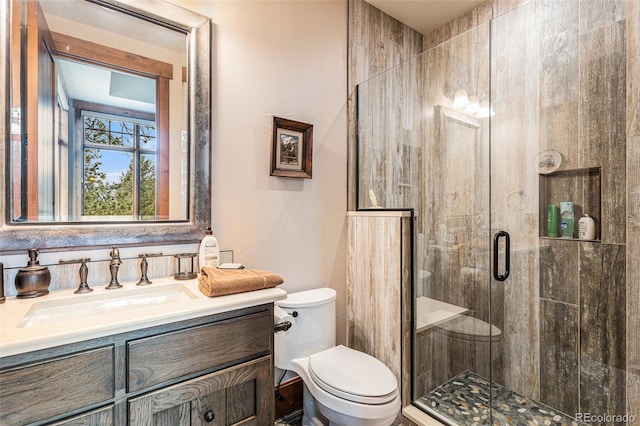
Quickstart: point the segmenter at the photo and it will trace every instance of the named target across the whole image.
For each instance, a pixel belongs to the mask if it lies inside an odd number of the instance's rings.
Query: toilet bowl
[[[304,412],[303,425],[378,426],[389,426],[400,413],[401,403],[396,378],[388,367],[372,356],[340,345],[335,347],[335,290],[327,288],[322,288],[287,295],[287,299],[276,302],[276,315],[287,315],[293,325],[288,331],[276,333],[274,341],[275,351],[275,366],[281,369],[293,371],[301,377],[304,384],[303,407]]]

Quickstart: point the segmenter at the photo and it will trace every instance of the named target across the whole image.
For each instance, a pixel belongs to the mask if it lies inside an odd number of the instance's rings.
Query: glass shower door
[[[358,86],[358,208],[363,209],[374,207],[415,209],[414,248],[413,347],[403,349],[413,351],[412,398],[419,407],[442,420],[457,423],[465,420],[491,423],[491,380],[501,379],[501,369],[491,370],[502,365],[501,352],[491,347],[501,334],[501,324],[494,324],[492,316],[491,264],[490,171],[490,26],[488,22],[389,70]]]
[[[441,420],[458,424],[491,424],[492,382],[500,372],[492,369],[501,365],[500,353],[491,346],[501,333],[500,325],[493,322],[491,281],[490,132],[490,26],[488,22],[424,53],[421,58],[424,70],[423,92],[423,178],[421,183],[424,194],[418,217],[420,231],[416,235],[414,370],[414,397],[416,405]]]

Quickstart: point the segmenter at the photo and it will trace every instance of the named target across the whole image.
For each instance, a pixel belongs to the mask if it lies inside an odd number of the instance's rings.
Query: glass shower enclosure
[[[371,209],[373,200],[386,209],[414,209],[412,404],[446,424],[474,425],[581,424],[586,415],[601,414],[596,424],[621,424],[614,416],[627,414],[625,386],[625,211],[625,109],[616,100],[625,99],[625,15],[616,2],[529,1],[357,86],[357,208]],[[580,219],[586,214],[594,220],[595,234],[580,233]]]

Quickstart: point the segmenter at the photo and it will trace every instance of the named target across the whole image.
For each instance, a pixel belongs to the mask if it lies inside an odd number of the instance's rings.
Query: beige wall
[[[290,292],[325,286],[335,288],[338,293],[338,340],[344,342],[346,314],[345,300],[346,174],[346,99],[347,1],[201,1],[171,0],[177,4],[211,17],[214,24],[213,94],[212,225],[222,248],[234,249],[234,260],[253,268],[265,269],[284,275],[284,289]],[[272,115],[314,124],[313,175],[312,180],[271,177],[269,167]]]

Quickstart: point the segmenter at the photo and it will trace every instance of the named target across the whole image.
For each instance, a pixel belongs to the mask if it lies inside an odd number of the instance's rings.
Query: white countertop
[[[73,290],[55,291],[46,296],[28,299],[7,298],[4,304],[0,304],[0,356],[4,357],[134,330],[269,303],[286,298],[287,293],[279,288],[273,288],[210,298],[201,293],[197,285],[197,279],[180,281],[170,278],[153,279],[153,284],[138,287],[135,283],[124,283],[121,289],[106,290],[104,286],[94,287],[92,293],[74,294]],[[163,301],[156,304],[147,302],[152,299]],[[110,306],[101,312],[106,301]]]

